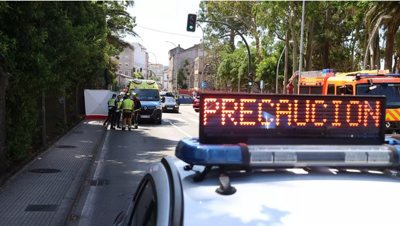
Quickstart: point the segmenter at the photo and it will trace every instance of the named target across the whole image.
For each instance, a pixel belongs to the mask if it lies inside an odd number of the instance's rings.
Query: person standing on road
[[[117,125],[117,128],[121,128],[120,124],[121,114],[121,110],[122,110],[121,108],[122,104],[121,99],[121,95],[118,95],[117,98],[117,103],[115,117],[114,126]]]
[[[128,92],[125,96],[123,103],[122,101],[123,119],[123,125],[122,130],[125,130],[127,123],[128,125],[128,130],[131,130],[132,122],[132,114],[134,107],[134,103],[130,98]]]
[[[133,119],[133,124],[135,129],[138,129],[138,126],[139,114],[141,110],[141,103],[139,99],[137,97],[136,93],[133,93],[134,108]]]
[[[111,122],[111,129],[115,129],[114,124],[115,118],[114,120],[116,109],[116,105],[117,101],[116,98],[116,94],[113,94],[111,99],[108,100],[108,116],[103,125],[104,126],[105,126],[107,122]]]

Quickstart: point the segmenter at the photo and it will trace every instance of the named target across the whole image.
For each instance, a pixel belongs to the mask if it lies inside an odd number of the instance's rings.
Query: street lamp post
[[[367,66],[367,60],[369,45],[370,47],[373,37],[374,39],[375,33],[380,24],[383,18],[384,19],[389,19],[393,17],[389,15],[383,15],[385,16],[381,16],[378,21],[374,29],[370,38],[367,46],[366,49],[364,57],[364,62],[363,69],[365,70]]]
[[[157,58],[155,54],[151,52],[147,52],[150,53],[154,56],[156,60],[156,65],[157,63]]]

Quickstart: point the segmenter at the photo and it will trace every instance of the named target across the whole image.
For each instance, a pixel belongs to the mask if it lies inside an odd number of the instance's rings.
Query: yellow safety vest
[[[110,99],[108,102],[108,108],[111,109],[114,107],[115,107],[115,99]]]
[[[127,99],[123,101],[123,110],[133,110],[134,103],[131,99]]]
[[[176,100],[180,97],[178,95],[175,95],[175,100]]]
[[[120,112],[121,108],[122,102],[119,101],[117,104],[117,108],[116,112]]]

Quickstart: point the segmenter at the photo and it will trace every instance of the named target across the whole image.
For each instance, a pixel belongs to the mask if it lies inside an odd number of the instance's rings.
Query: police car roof
[[[211,171],[202,182],[193,182],[194,171],[186,171],[182,168],[188,164],[176,159],[175,164],[179,170],[184,194],[184,225],[196,226],[211,225],[259,226],[266,225],[294,226],[305,225],[309,226],[350,225],[392,225],[398,221],[396,208],[393,206],[400,201],[400,197],[388,191],[397,191],[400,187],[400,182],[398,178],[385,175],[380,172],[345,172],[332,170],[324,172],[308,172],[302,169],[280,170],[274,170],[256,173],[229,174],[232,186],[236,188],[237,192],[231,195],[220,195],[215,190],[219,187],[218,170]],[[204,166],[194,166],[194,170],[202,171]]]

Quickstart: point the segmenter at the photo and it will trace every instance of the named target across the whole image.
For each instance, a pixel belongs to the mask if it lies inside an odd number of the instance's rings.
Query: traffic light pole
[[[227,26],[233,30],[234,30],[240,35],[244,42],[246,46],[248,54],[248,72],[249,78],[252,74],[251,73],[251,59],[250,50],[247,42],[243,35],[238,31],[237,31],[230,25],[224,22],[218,21],[201,20],[196,20],[199,22],[213,23],[217,23],[222,24]],[[250,86],[249,89],[250,91]],[[252,77],[251,79],[253,79]],[[204,38],[203,39],[204,41]]]
[[[203,58],[202,59],[202,65],[203,63],[202,68],[203,66],[202,72],[201,85],[201,89],[202,93],[204,92],[204,88],[202,84],[204,83],[204,78],[205,60],[204,51],[205,47],[204,42],[204,30],[201,26],[200,24],[196,24],[202,29],[203,36],[202,41],[203,48],[202,49]]]

